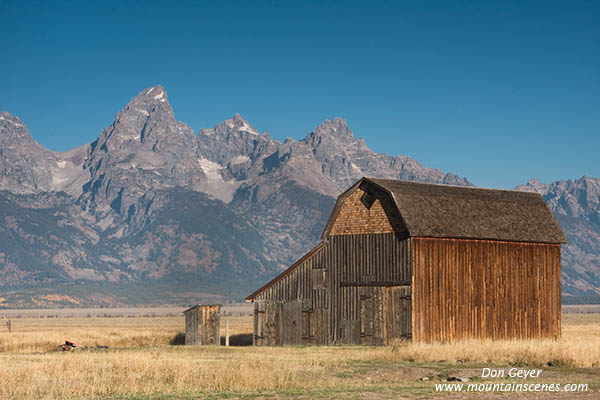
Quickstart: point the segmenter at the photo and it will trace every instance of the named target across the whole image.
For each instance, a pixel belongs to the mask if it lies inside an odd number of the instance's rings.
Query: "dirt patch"
[[[429,368],[414,367],[405,367],[379,369],[373,370],[366,373],[361,377],[371,383],[398,384],[404,382],[411,382],[422,379],[424,377],[429,377],[437,375],[437,371]]]

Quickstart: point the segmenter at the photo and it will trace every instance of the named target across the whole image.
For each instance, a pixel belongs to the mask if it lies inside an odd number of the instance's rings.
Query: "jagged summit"
[[[160,150],[161,146],[158,142],[170,141],[177,142],[182,135],[186,137],[186,141],[193,140],[193,131],[186,125],[176,121],[173,110],[168,101],[168,96],[165,88],[159,84],[150,88],[144,89],[128,102],[126,106],[117,114],[113,123],[102,132],[98,140],[100,150],[113,150],[136,147],[140,144],[151,147],[155,151]]]
[[[168,97],[166,89],[161,85],[157,85],[143,90],[134,97],[132,101],[137,101],[154,102],[163,103],[168,102]]]
[[[327,120],[315,128],[313,132],[309,133],[308,137],[324,137],[322,136],[332,137],[343,141],[350,142],[355,140],[353,133],[344,119],[336,117],[332,120]]]
[[[34,140],[30,134],[27,128],[19,118],[7,112],[0,112],[0,189],[18,193],[34,193],[40,191],[49,191],[53,189],[53,171],[57,163],[55,154]]]
[[[134,211],[146,206],[140,199],[148,190],[167,190],[177,187],[195,189],[207,178],[198,160],[196,140],[193,130],[187,125],[176,120],[163,85],[157,85],[143,90],[126,105],[117,115],[113,124],[103,130],[99,137],[91,146],[90,153],[84,165],[84,170],[90,174],[90,182],[85,185],[80,201],[92,209],[103,203],[106,207],[102,213],[96,213],[104,218],[114,211],[121,218],[130,218]],[[149,194],[144,197],[147,203],[153,199]]]
[[[21,120],[17,117],[10,113],[5,111],[0,111],[0,121],[6,121],[9,123],[18,124],[23,125]]]
[[[317,127],[316,131],[324,130],[328,130],[330,133],[334,133],[339,135],[348,134],[354,136],[348,125],[346,120],[342,118],[336,117],[331,120],[327,120]]]
[[[538,192],[539,193],[544,192],[548,189],[547,188],[548,185],[544,184],[535,178],[531,178],[525,185],[519,185],[515,187],[515,190],[534,192]]]
[[[2,111],[0,113],[0,140],[9,140],[28,139],[33,140],[27,128],[19,118],[15,116],[8,112]]]
[[[122,113],[140,113],[147,117],[154,113],[159,112],[167,113],[169,116],[173,116],[173,111],[169,102],[168,101],[168,95],[166,90],[162,85],[157,85],[150,88],[144,89],[131,99],[121,112],[117,116],[117,120]]]
[[[241,131],[251,133],[256,135],[260,134],[256,129],[251,126],[249,122],[245,119],[237,112],[231,119],[228,119],[219,124],[215,128],[216,133],[223,133],[231,131]]]

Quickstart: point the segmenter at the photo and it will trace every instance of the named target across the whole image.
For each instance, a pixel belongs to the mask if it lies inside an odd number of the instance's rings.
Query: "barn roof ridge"
[[[543,243],[567,243],[564,234],[552,212],[540,194],[515,190],[495,189],[435,184],[407,181],[362,177],[359,182],[368,182],[384,190],[390,194],[405,223],[410,236],[415,237],[461,238]]]
[[[441,183],[443,184],[434,183],[430,183],[414,181],[404,180],[398,180],[382,178],[371,177],[365,176],[367,177],[363,177],[358,181],[367,180],[375,184],[378,181],[382,182],[399,183],[405,183],[410,185],[421,186],[439,187],[448,188],[455,188],[463,190],[465,189],[470,190],[474,190],[486,192],[503,192],[523,194],[523,195],[533,197],[541,196],[536,192],[532,192],[513,189],[491,188],[482,187],[476,186],[469,186]],[[378,185],[382,187],[384,186]]]

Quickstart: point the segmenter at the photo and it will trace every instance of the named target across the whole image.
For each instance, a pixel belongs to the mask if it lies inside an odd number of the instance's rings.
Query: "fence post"
[[[225,346],[229,346],[229,319],[226,319],[226,324],[225,341]]]

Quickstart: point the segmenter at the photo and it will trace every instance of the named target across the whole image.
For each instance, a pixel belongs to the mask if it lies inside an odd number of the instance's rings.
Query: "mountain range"
[[[196,133],[190,126],[176,120],[165,88],[159,85],[143,90],[127,104],[93,142],[63,153],[52,152],[35,141],[21,120],[7,112],[0,113],[0,307],[109,306],[151,304],[190,304],[198,302],[238,300],[285,268],[316,243],[337,196],[359,178],[365,176],[456,185],[472,185],[467,179],[421,165],[411,157],[380,154],[369,149],[362,138],[356,138],[344,120],[337,118],[323,122],[300,140],[275,141],[268,133],[260,133],[239,115]],[[584,177],[578,180],[545,184],[532,180],[516,189],[540,192],[556,215],[570,242],[563,248],[563,298],[600,297],[600,179]]]

